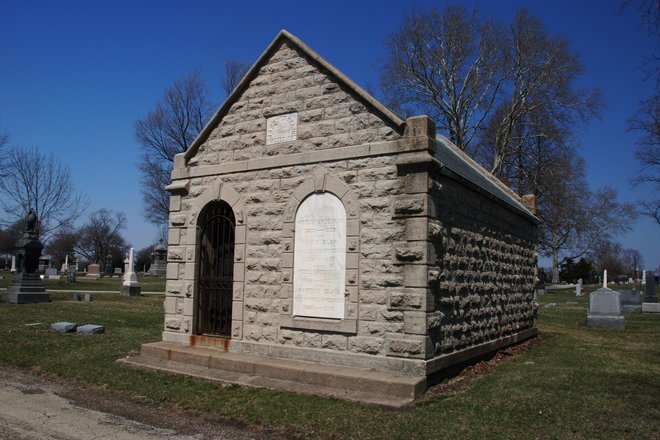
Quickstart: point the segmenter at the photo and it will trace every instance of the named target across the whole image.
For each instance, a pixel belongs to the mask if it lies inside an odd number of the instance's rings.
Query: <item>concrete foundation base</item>
[[[623,316],[590,316],[592,315],[586,317],[586,323],[587,327],[598,328],[623,329],[625,329],[625,320]]]
[[[642,303],[642,313],[660,313],[660,303]]]
[[[45,302],[50,302],[50,297],[48,293],[46,293],[45,288],[38,274],[31,274],[21,273],[14,276],[11,284],[4,295],[4,300],[9,303],[20,304],[38,303]]]
[[[119,359],[118,362],[137,368],[144,368],[235,384],[276,389],[307,394],[322,395],[389,406],[398,407],[408,404],[425,391],[427,387],[426,377],[399,375],[379,372],[371,370],[308,362],[269,358],[239,353],[234,353],[212,348],[192,347],[165,342],[143,344],[139,356]]]
[[[125,296],[140,296],[141,294],[141,287],[139,286],[124,286],[122,285],[120,293],[120,295]]]

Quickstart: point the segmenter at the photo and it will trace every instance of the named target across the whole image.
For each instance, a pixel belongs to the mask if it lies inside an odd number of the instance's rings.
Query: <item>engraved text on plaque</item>
[[[346,211],[341,201],[334,195],[328,192],[311,194],[299,207],[295,222],[293,297],[293,316],[299,316],[344,319],[346,246]]]

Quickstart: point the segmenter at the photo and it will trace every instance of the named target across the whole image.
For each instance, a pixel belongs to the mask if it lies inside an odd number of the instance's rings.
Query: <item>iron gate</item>
[[[201,234],[199,244],[196,328],[198,334],[206,334],[230,337],[232,309],[235,219],[231,208],[225,201],[216,201],[208,205],[200,216]]]

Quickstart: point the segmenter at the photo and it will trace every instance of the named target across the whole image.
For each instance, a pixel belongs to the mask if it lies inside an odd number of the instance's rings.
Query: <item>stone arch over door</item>
[[[318,166],[311,177],[293,192],[284,213],[282,266],[284,286],[289,293],[291,303],[287,313],[283,314],[280,321],[282,327],[287,328],[315,330],[354,334],[357,332],[358,300],[359,237],[358,199],[356,195],[347,184],[332,175],[324,167]],[[310,195],[328,193],[339,199],[345,210],[346,218],[345,298],[343,319],[316,319],[308,317],[297,317],[293,315],[293,293],[295,238],[295,227],[296,215],[301,205]]]
[[[232,309],[233,303],[233,285],[235,217],[230,206],[224,200],[216,200],[207,204],[198,216],[198,223],[199,239],[196,248],[196,266],[194,330],[197,335],[219,336],[227,338],[231,336]]]
[[[221,202],[230,207],[234,218],[232,282],[233,286],[231,312],[231,326],[229,334],[222,336],[234,339],[242,339],[243,325],[243,298],[245,265],[244,264],[246,227],[244,214],[245,210],[244,203],[238,193],[228,184],[217,178],[204,192],[193,200],[191,214],[188,220],[187,233],[189,240],[188,244],[194,248],[193,254],[195,259],[186,269],[186,278],[192,282],[195,290],[193,310],[197,311],[198,307],[199,289],[198,283],[199,251],[203,232],[199,223],[203,220],[199,215],[204,215],[204,210],[211,205]],[[195,331],[199,329],[198,322],[194,322],[193,327]]]

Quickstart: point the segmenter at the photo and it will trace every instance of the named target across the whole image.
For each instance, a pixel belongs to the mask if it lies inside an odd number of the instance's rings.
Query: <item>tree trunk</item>
[[[555,284],[559,283],[558,259],[558,249],[555,247],[553,247],[552,254],[552,283]]]

